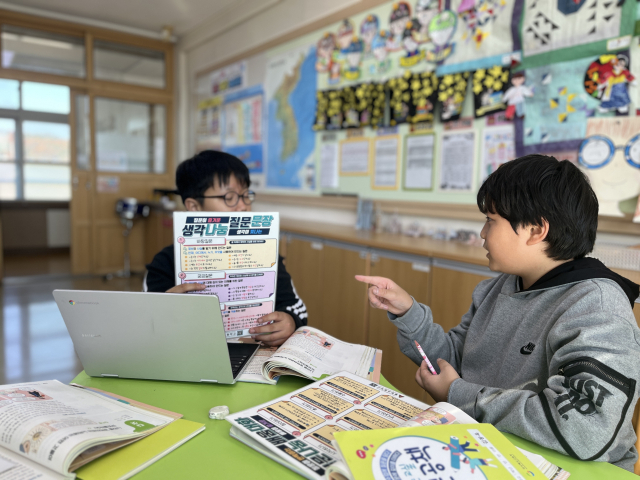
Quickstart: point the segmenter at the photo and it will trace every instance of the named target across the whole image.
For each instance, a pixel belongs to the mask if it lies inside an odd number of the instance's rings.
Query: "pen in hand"
[[[414,342],[419,352],[426,363],[430,371],[433,375],[438,375],[435,370],[431,363],[418,342],[414,340]]]

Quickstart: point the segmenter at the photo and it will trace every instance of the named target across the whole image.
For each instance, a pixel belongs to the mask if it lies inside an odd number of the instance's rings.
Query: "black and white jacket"
[[[298,296],[289,273],[287,272],[283,262],[283,257],[279,256],[278,273],[277,280],[275,304],[275,311],[281,311],[290,314],[295,322],[296,328],[307,325],[307,310],[305,304]],[[176,285],[175,280],[174,248],[172,244],[160,251],[147,266],[146,287],[148,292],[165,292]]]

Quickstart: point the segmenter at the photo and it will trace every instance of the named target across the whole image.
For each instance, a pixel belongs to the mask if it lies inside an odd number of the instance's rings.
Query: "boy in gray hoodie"
[[[528,155],[502,165],[482,184],[477,197],[478,207],[487,217],[481,234],[491,270],[503,273],[498,277],[480,282],[472,294],[472,304],[459,325],[446,332],[433,319],[429,307],[418,303],[392,280],[380,277],[356,276],[358,280],[371,284],[369,298],[372,307],[387,310],[389,318],[398,328],[397,337],[401,350],[417,364],[416,381],[437,401],[449,401],[477,420],[579,459],[609,462],[631,471],[638,457],[635,446],[636,438],[631,420],[639,393],[637,383],[640,378],[640,332],[631,308],[639,293],[639,286],[606,268],[599,260],[585,257],[593,249],[597,227],[598,201],[584,174],[572,163],[541,155]],[[429,357],[438,358],[439,375],[431,374],[413,342],[417,339]]]

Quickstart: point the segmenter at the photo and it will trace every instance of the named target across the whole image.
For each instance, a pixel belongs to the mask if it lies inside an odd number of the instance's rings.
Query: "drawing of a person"
[[[404,67],[408,67],[416,65],[424,56],[424,52],[419,49],[419,44],[414,35],[416,31],[416,26],[414,22],[409,21],[406,25],[403,34],[403,41],[402,39],[403,46],[406,52],[405,56],[400,59],[400,65]]]
[[[341,53],[346,56],[346,51],[351,43],[354,32],[353,23],[348,19],[344,19],[341,24],[338,30],[337,43]]]
[[[599,107],[599,112],[605,112],[615,110],[621,114],[627,114],[629,110],[629,105],[631,101],[628,92],[628,88],[629,84],[636,85],[635,77],[627,70],[628,59],[625,55],[619,54],[617,55],[605,55],[601,56],[600,61],[606,67],[601,69],[598,81],[598,90],[602,91],[601,103]]]
[[[407,2],[403,1],[393,4],[392,11],[390,17],[390,26],[391,36],[387,44],[387,49],[390,51],[396,51],[401,49],[403,34],[407,21],[409,21],[411,16],[411,8]]]
[[[360,35],[362,40],[364,44],[364,52],[365,56],[370,56],[372,53],[372,43],[374,39],[378,34],[379,26],[379,21],[377,15],[370,14],[362,21],[360,28]]]
[[[373,55],[376,61],[376,65],[371,65],[371,74],[379,73],[378,74],[386,73],[391,67],[391,59],[387,58],[388,56],[387,43],[390,37],[389,31],[385,30],[381,30],[372,42],[372,49]]]
[[[425,43],[430,41],[429,28],[430,23],[438,12],[438,0],[418,0],[415,8],[416,16],[415,20],[417,24],[417,27],[415,35],[416,40],[420,43]]]
[[[532,97],[534,93],[533,88],[524,85],[526,79],[524,71],[512,73],[511,80],[511,85],[504,93],[502,100],[507,103],[507,108],[505,114],[506,119],[512,120],[516,114],[520,118],[524,117],[525,113],[524,106],[525,97]]]
[[[344,78],[348,80],[357,80],[360,76],[360,64],[362,59],[363,49],[363,41],[354,36],[349,46],[346,51],[346,67],[343,73]]]
[[[334,34],[327,31],[319,41],[318,40],[316,51],[316,71],[321,72],[328,72],[330,68],[336,48],[336,38]]]

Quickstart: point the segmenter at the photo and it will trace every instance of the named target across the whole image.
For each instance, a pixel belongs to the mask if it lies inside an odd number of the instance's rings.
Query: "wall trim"
[[[397,213],[403,215],[483,222],[485,217],[478,209],[476,205],[468,204],[459,204],[389,200],[374,200],[374,208],[379,208],[385,213]],[[304,207],[334,209],[356,212],[358,198],[353,196],[325,196],[293,195],[259,192],[258,197],[258,202],[272,203]],[[598,232],[640,236],[640,224],[632,223],[632,214],[627,214],[623,217],[598,216]]]

